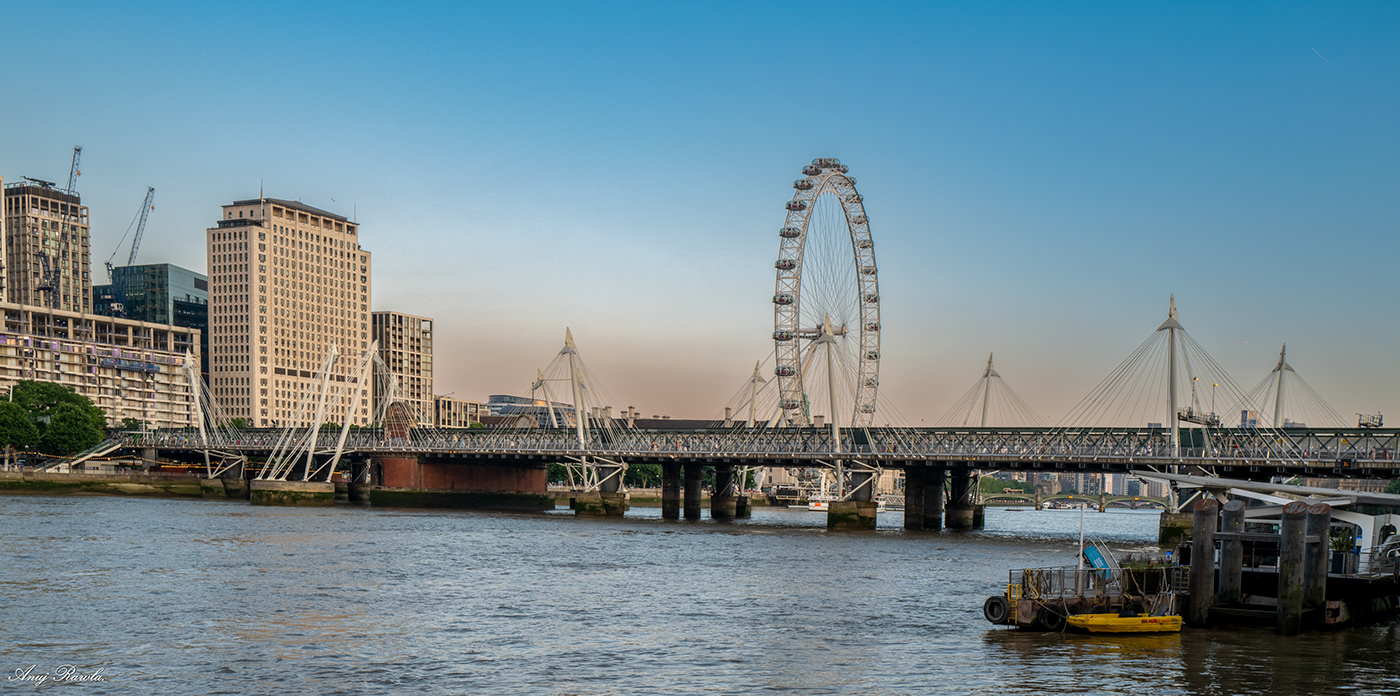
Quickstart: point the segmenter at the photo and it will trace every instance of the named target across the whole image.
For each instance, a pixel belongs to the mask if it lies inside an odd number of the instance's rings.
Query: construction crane
[[[154,188],[148,187],[142,206],[137,216],[119,241],[117,249],[113,253],[104,263],[111,283],[113,287],[113,294],[116,299],[111,305],[112,315],[121,317],[125,317],[124,304],[126,299],[125,284],[119,283],[115,277],[113,262],[127,236],[135,226],[135,231],[126,266],[132,266],[138,254],[150,210],[153,210]]]
[[[76,195],[76,187],[77,179],[82,175],[79,168],[82,146],[75,146],[73,152],[67,191],[71,194]]]
[[[40,267],[40,277],[34,288],[45,295],[45,305],[51,309],[57,307],[58,278],[52,269],[48,254],[40,250],[37,254]]]

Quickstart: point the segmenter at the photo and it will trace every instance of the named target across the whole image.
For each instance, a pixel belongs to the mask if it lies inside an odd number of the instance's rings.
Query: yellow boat
[[[1094,633],[1149,633],[1180,632],[1182,625],[1182,616],[1124,616],[1104,613],[1106,614],[1087,614],[1071,615],[1066,619],[1069,627]]]

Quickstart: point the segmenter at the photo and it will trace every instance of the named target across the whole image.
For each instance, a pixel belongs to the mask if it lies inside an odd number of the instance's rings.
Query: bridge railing
[[[353,429],[346,441],[346,452],[471,452],[622,456],[668,456],[683,455],[813,459],[866,458],[893,460],[908,458],[977,461],[1049,461],[1068,458],[1169,462],[1174,460],[1288,461],[1337,463],[1394,461],[1400,439],[1393,432],[1350,439],[1337,436],[1284,439],[1269,433],[1232,436],[1229,446],[1178,448],[1174,454],[1158,430],[998,431],[873,428],[843,435],[839,448],[835,447],[828,430],[811,428],[765,429],[732,428],[696,431],[624,430],[597,433],[581,446],[574,430],[548,429],[412,430],[406,438],[391,438],[381,429]],[[216,449],[271,450],[284,440],[282,431],[246,430],[209,435],[207,446]],[[150,433],[123,433],[125,446],[194,449],[206,446],[196,431],[167,430]],[[319,450],[334,449],[339,432],[320,431],[315,447]]]

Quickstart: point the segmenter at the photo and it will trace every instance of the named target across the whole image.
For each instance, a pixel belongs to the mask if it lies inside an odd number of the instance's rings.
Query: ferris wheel
[[[779,385],[780,424],[791,426],[812,425],[823,415],[835,429],[844,425],[863,427],[872,424],[876,407],[880,351],[879,296],[876,261],[863,200],[847,167],[834,158],[817,158],[802,170],[805,177],[794,182],[795,194],[787,204],[786,224],[781,228],[774,303],[775,374]]]

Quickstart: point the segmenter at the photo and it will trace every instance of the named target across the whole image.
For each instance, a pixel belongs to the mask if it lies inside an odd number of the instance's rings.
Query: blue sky
[[[63,179],[72,145],[85,146],[81,193],[92,210],[94,268],[112,252],[150,184],[158,197],[140,259],[204,269],[203,233],[223,202],[257,196],[257,189],[357,217],[375,261],[374,307],[425,314],[438,319],[438,392],[471,398],[521,390],[558,349],[567,325],[610,394],[648,413],[712,416],[745,380],[754,360],[771,352],[773,260],[791,182],[812,157],[839,156],[860,181],[878,250],[884,327],[881,391],[913,422],[935,420],[973,382],[988,351],[996,350],[1000,372],[1047,420],[1057,420],[1158,325],[1174,292],[1186,327],[1246,388],[1265,376],[1284,340],[1294,367],[1342,413],[1383,410],[1400,418],[1400,368],[1395,367],[1400,139],[1400,6],[1382,3],[797,3],[387,4],[383,3],[187,4],[25,3],[5,11],[7,64],[0,175]]]

